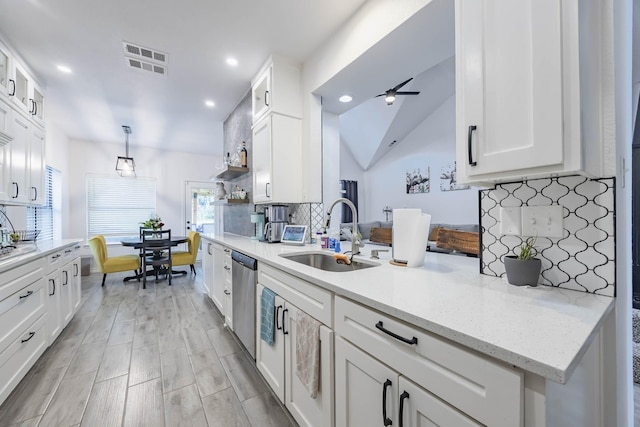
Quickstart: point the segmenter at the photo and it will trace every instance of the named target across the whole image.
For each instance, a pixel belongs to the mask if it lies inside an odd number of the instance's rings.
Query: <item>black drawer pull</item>
[[[287,311],[289,310],[285,308],[282,312],[282,325],[283,335],[287,335],[289,333],[285,328],[285,313],[289,312]]]
[[[387,379],[384,383],[383,385],[382,402],[382,407],[383,425],[386,426],[392,425],[392,420],[387,417],[386,409],[387,393],[387,388],[391,386],[392,384],[391,380]]]
[[[19,299],[27,298],[28,297],[33,294],[33,291],[28,291],[27,293],[19,297]]]
[[[477,129],[477,126],[473,125],[472,125],[468,127],[468,162],[470,166],[476,166],[477,162],[473,160],[472,140],[472,136],[473,132]]]
[[[412,337],[411,340],[396,334],[388,330],[383,327],[383,323],[384,322],[380,321],[375,325],[376,328],[389,335],[396,339],[408,344],[413,345],[417,345],[418,341],[417,337]]]
[[[53,279],[49,279],[49,282],[53,285],[52,288],[52,293],[49,294],[49,296],[51,296],[55,295],[55,280]]]
[[[33,337],[35,334],[35,332],[30,332],[28,338],[24,339],[21,340],[21,343],[24,343],[28,341],[33,338]]]
[[[403,427],[403,417],[404,401],[410,397],[408,392],[404,391],[401,395],[400,397],[399,410],[399,427]]]
[[[284,306],[280,305],[276,307],[275,314],[274,313],[276,329],[277,330],[283,329],[283,327],[278,325],[279,316],[278,318],[278,316],[279,310],[283,308],[283,307]]]

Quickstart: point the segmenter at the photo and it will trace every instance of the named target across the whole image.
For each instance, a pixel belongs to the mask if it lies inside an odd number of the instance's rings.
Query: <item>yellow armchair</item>
[[[175,268],[175,266],[186,265],[190,265],[191,273],[192,271],[195,276],[196,272],[194,265],[196,261],[198,249],[199,249],[201,237],[199,233],[194,231],[190,231],[188,237],[188,251],[176,251],[172,252],[172,264]]]
[[[140,267],[140,259],[139,255],[127,255],[108,257],[106,242],[103,235],[97,235],[88,240],[95,260],[103,274],[102,285],[104,287],[106,276],[108,273],[112,273],[132,270],[137,272]]]

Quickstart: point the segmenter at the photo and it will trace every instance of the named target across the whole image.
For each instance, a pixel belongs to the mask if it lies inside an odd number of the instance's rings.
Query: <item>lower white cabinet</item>
[[[0,403],[2,403],[37,360],[47,347],[46,324],[46,305],[44,279],[45,260],[41,258],[0,274]]]
[[[47,320],[46,325],[47,341],[48,345],[52,344],[62,331],[63,326],[61,316],[62,316],[61,307],[61,296],[60,275],[57,270],[46,276],[46,316]]]
[[[49,273],[45,279],[47,315],[47,319],[46,328],[48,345],[52,344],[67,324],[70,322],[80,305],[81,297],[80,257],[75,256],[74,249],[68,248],[53,254],[49,258],[49,265],[48,269]],[[68,257],[72,257],[69,261]]]
[[[206,241],[203,241],[202,268],[203,272],[202,283],[204,290],[204,294],[211,296],[212,282],[214,278],[213,272],[214,256],[213,249],[214,243]]]
[[[323,323],[320,327],[320,366],[319,389],[317,396],[313,398],[296,374],[297,361],[296,356],[296,321],[299,308],[286,298],[296,299],[294,295],[298,296],[296,303],[306,309],[302,310],[308,314],[314,310],[305,304],[314,305],[317,309],[321,304],[313,304],[313,298],[306,293],[304,288],[314,286],[272,268],[259,265],[259,282],[256,288],[257,329],[256,356],[256,365],[269,385],[297,422],[302,426],[334,426],[333,399],[333,331]],[[275,338],[272,347],[260,338],[261,295],[265,285],[277,294],[274,315]],[[321,298],[328,297],[329,306],[326,311],[330,314],[330,294],[315,288],[320,292]],[[288,281],[297,281],[298,283],[285,283]]]
[[[355,427],[392,425],[418,427],[423,426],[451,426],[462,427],[482,425],[441,400],[374,358],[338,336],[335,342],[336,413],[336,426]]]
[[[224,322],[226,326],[233,330],[233,304],[232,281],[232,268],[231,249],[224,247],[222,248],[223,256],[223,308]]]
[[[336,342],[336,425],[351,427],[381,425],[381,414],[384,408],[387,417],[396,425],[401,425],[399,408],[401,397],[411,384],[417,384],[421,403],[430,401],[439,408],[424,415],[410,397],[403,400],[408,409],[402,411],[405,423],[411,419],[410,425],[416,425],[416,417],[432,417],[436,425],[473,425],[478,424],[502,427],[522,426],[524,422],[524,376],[522,372],[508,365],[497,362],[454,343],[386,315],[340,297],[335,297],[335,326]],[[364,408],[376,408],[377,417],[368,413],[362,414]],[[379,407],[386,392],[385,406]],[[399,383],[407,383],[404,390]],[[364,390],[364,396],[356,395]],[[460,420],[455,422],[446,421],[453,419]],[[457,418],[447,418],[462,415]]]

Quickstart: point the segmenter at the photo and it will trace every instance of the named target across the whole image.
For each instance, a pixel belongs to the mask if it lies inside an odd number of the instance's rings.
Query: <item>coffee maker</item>
[[[285,227],[288,223],[288,205],[271,205],[266,207],[264,212],[265,216],[264,241],[269,242],[280,242]]]

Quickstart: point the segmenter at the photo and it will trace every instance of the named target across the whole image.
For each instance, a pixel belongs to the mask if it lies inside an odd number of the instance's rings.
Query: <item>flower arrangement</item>
[[[145,221],[140,223],[144,228],[152,229],[153,230],[157,230],[161,229],[164,225],[161,218],[158,216],[154,214],[154,215],[149,218],[149,219]]]

